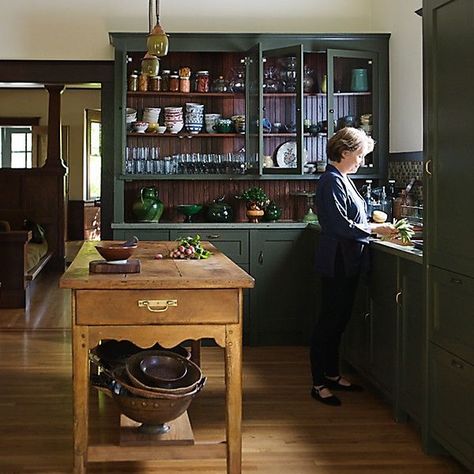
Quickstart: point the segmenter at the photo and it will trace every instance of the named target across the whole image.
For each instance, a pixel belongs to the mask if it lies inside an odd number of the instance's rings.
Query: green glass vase
[[[155,187],[145,187],[140,190],[139,198],[134,203],[132,207],[132,211],[135,217],[138,222],[159,222],[164,209],[164,205],[158,197],[158,193]]]

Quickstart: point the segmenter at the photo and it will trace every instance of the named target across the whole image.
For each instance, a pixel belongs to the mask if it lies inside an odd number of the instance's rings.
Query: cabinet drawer
[[[116,229],[113,234],[115,240],[126,240],[133,236],[137,236],[139,240],[160,241],[169,241],[169,229],[132,229],[128,230]]]
[[[209,241],[236,263],[241,264],[249,263],[249,242],[248,231],[243,230],[215,229],[188,229],[178,230],[172,229],[170,232],[170,240],[174,240],[180,237],[184,237],[188,235],[192,235],[199,234],[204,241]]]
[[[430,391],[430,426],[433,434],[448,450],[453,451],[473,465],[474,461],[474,421],[474,406],[472,402],[474,397],[474,366],[467,363],[432,343],[431,346]]]
[[[144,290],[84,290],[76,291],[76,324],[99,325],[134,325],[165,324],[193,324],[204,323],[208,324],[237,323],[239,316],[238,308],[239,308],[238,290],[217,290],[213,289],[191,290]],[[139,306],[139,302],[149,301],[149,308],[145,305]],[[175,300],[176,306],[165,304]]]
[[[474,319],[474,279],[434,267],[429,269],[429,315],[430,339],[450,351],[473,364],[474,362],[474,327],[472,323]]]

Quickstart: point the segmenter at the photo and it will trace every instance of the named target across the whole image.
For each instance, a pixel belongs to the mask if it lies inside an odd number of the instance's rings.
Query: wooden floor
[[[395,424],[386,404],[370,391],[342,394],[343,407],[326,407],[309,398],[310,379],[306,348],[297,347],[244,348],[243,472],[263,474],[334,474],[357,473],[457,474],[468,472],[450,458],[428,457],[421,451],[419,435],[409,424]],[[0,310],[0,474],[33,473],[69,473],[72,467],[72,402],[70,312],[68,291],[57,289],[57,275],[45,274],[37,281],[35,298],[29,310]],[[203,371],[208,378],[206,387],[190,408],[190,416],[197,440],[205,441],[224,437],[224,393],[222,349],[207,346],[203,351]],[[194,473],[206,474],[225,473],[224,460],[210,460],[192,464],[188,461],[91,464],[89,473],[124,473],[149,474]],[[92,416],[91,437],[103,441],[117,438],[118,415],[112,400],[93,391],[91,406]]]

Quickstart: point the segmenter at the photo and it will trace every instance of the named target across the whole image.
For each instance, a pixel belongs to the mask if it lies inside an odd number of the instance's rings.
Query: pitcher
[[[145,187],[140,190],[139,198],[133,203],[132,211],[138,222],[159,222],[164,209],[164,205],[158,197],[158,193],[155,187]]]

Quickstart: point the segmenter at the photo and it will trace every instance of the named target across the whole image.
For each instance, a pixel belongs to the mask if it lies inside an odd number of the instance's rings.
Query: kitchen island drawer
[[[145,289],[141,290],[84,290],[76,291],[76,325],[155,325],[166,324],[178,325],[189,324],[217,324],[238,323],[239,291],[231,289],[223,289],[177,290],[173,289],[154,290]]]
[[[429,287],[429,316],[430,340],[436,343],[471,363],[474,363],[474,320],[474,279],[452,272],[435,267],[430,267],[428,275],[430,281]]]
[[[236,263],[241,264],[245,264],[249,262],[249,234],[247,230],[229,229],[223,229],[218,228],[214,229],[194,229],[191,231],[187,229],[174,229],[170,230],[170,240],[174,240],[180,237],[184,237],[191,235],[199,234],[202,240],[211,242],[216,247],[228,257]]]

